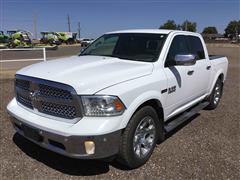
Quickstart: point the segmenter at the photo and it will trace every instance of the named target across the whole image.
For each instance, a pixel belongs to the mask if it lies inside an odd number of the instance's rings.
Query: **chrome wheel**
[[[215,105],[218,104],[219,101],[221,97],[221,85],[218,83],[217,82],[214,92],[214,103]]]
[[[154,120],[149,116],[145,117],[140,121],[140,122],[135,131],[133,142],[133,149],[136,156],[141,159],[147,156],[153,147],[156,136],[156,130]]]

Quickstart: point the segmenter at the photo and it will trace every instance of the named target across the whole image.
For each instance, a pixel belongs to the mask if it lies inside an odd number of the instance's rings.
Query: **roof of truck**
[[[185,32],[189,34],[191,33],[192,34],[197,34],[199,33],[195,33],[186,31],[175,30],[159,29],[132,29],[128,30],[124,30],[109,32],[105,34],[123,33],[147,33],[162,34],[169,34],[171,32]]]
[[[158,33],[167,34],[171,32],[172,30],[153,29],[131,29],[129,30],[122,30],[110,32],[108,33]]]

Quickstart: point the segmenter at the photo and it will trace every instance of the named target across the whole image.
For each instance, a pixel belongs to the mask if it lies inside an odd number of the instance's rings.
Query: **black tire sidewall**
[[[209,98],[209,104],[206,109],[212,110],[216,108],[220,102],[223,91],[223,87],[222,82],[220,79],[218,79],[215,84],[211,94]],[[221,89],[220,95],[221,93],[220,99],[217,103],[217,104],[214,103],[214,99],[215,89],[217,85],[218,84],[219,84]]]
[[[157,141],[159,137],[158,132],[157,132],[159,128],[159,122],[157,114],[155,110],[150,106],[145,106],[135,113],[131,119],[129,124],[128,124],[130,127],[127,136],[126,141],[127,139],[127,149],[125,150],[128,157],[127,156],[129,166],[132,168],[138,167],[146,163],[146,162],[150,157],[153,151]],[[133,145],[133,140],[135,132],[136,129],[143,118],[150,116],[153,120],[155,126],[156,132],[154,142],[152,148],[149,152],[147,156],[141,159],[136,156],[134,152]]]

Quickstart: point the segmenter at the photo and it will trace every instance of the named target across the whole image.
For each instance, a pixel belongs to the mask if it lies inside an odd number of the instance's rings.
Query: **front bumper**
[[[85,117],[81,119],[81,120],[74,124],[61,121],[42,116],[34,113],[18,104],[15,98],[8,104],[7,109],[8,113],[12,116],[12,122],[17,132],[31,141],[45,148],[50,150],[70,157],[84,159],[98,159],[102,158],[109,157],[118,153],[119,142],[121,135],[121,129],[119,129],[121,121],[120,117],[93,118],[89,117]],[[85,148],[85,141],[93,141],[95,144],[95,154],[87,154]],[[27,132],[31,132],[33,129],[37,135],[39,139],[27,136]],[[29,127],[28,130],[24,129],[24,127]]]
[[[44,130],[34,127],[19,120],[13,117],[11,119],[13,126],[19,134],[42,147],[55,152],[69,157],[83,159],[97,159],[106,158],[114,155],[118,153],[119,147],[119,142],[121,134],[121,130],[116,131],[108,134],[93,136],[65,136],[50,132],[51,131]],[[95,144],[95,154],[87,154],[84,143],[86,141],[93,141]],[[29,136],[28,132],[25,131],[27,126],[28,131],[32,131],[36,132],[37,136]]]

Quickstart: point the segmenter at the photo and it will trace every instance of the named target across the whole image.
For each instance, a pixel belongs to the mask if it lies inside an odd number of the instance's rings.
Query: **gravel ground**
[[[234,47],[213,47],[209,47],[210,53],[226,55],[230,61],[228,77],[225,86],[223,98],[218,108],[213,111],[202,111],[193,118],[184,126],[180,128],[165,141],[157,146],[153,154],[148,163],[138,169],[129,171],[115,163],[109,163],[98,161],[91,161],[70,159],[41,148],[26,140],[17,134],[15,132],[11,126],[6,110],[6,105],[13,96],[13,79],[1,79],[0,82],[0,117],[0,178],[3,179],[97,179],[197,179],[229,179],[236,180],[240,178],[240,150],[239,109],[240,76],[239,74],[240,66],[239,62],[240,58],[240,48]]]

